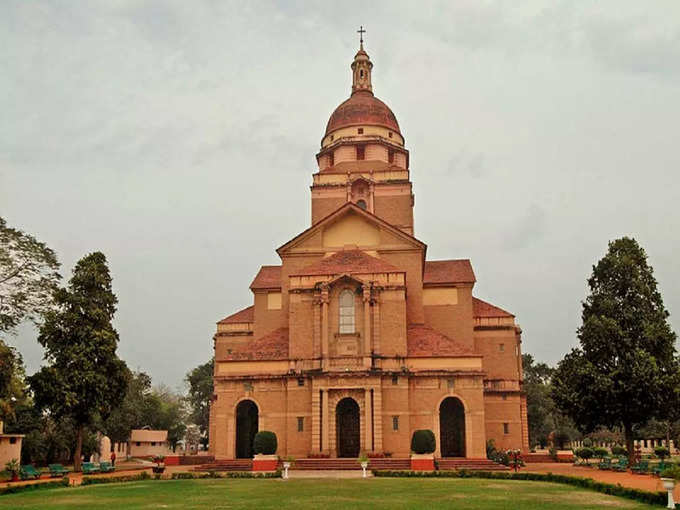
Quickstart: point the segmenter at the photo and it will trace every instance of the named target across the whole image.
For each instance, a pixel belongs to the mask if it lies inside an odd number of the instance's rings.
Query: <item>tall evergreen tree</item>
[[[583,304],[582,324],[578,331],[580,347],[574,349],[560,362],[552,379],[553,387],[552,395],[557,405],[585,431],[590,432],[601,426],[612,428],[622,426],[631,463],[633,459],[633,426],[645,423],[651,418],[665,419],[677,404],[680,369],[674,345],[676,337],[668,322],[668,313],[665,308],[645,252],[634,239],[625,237],[609,243],[608,253],[594,266],[592,275],[588,281],[590,293]]]
[[[127,368],[124,362],[117,357],[116,350],[119,338],[111,323],[116,309],[117,299],[111,288],[112,282],[105,256],[98,251],[84,257],[76,265],[67,289],[60,289],[55,292],[56,309],[46,312],[45,320],[40,329],[38,340],[45,349],[44,359],[48,364],[28,379],[38,408],[47,410],[57,418],[68,418],[72,420],[76,429],[76,443],[74,455],[74,467],[76,471],[80,470],[83,439],[86,427],[92,425],[96,419],[105,419],[115,407],[119,405],[126,392]]]

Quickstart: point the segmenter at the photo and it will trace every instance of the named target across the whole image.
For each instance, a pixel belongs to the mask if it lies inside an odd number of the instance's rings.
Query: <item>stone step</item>
[[[508,470],[508,467],[483,458],[477,459],[453,458],[442,458],[438,460],[438,465],[440,470],[473,470],[496,471],[501,471]]]
[[[252,459],[234,459],[232,460],[217,460],[213,462],[197,466],[192,471],[252,471]]]

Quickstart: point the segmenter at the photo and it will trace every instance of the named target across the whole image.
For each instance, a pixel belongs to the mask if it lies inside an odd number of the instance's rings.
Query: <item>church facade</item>
[[[356,457],[362,453],[408,457],[413,431],[428,428],[436,434],[436,457],[485,458],[486,440],[493,439],[498,448],[528,448],[526,401],[522,388],[521,331],[512,314],[473,296],[476,276],[468,259],[426,260],[427,245],[415,236],[413,217],[414,199],[409,168],[409,154],[395,115],[372,91],[372,63],[362,44],[352,63],[352,95],[331,114],[316,158],[318,165],[311,188],[311,227],[276,249],[281,265],[262,266],[250,285],[253,304],[219,321],[214,339],[215,363],[213,400],[210,413],[210,449],[216,459],[252,458],[252,440],[258,429],[276,432],[280,457]]]

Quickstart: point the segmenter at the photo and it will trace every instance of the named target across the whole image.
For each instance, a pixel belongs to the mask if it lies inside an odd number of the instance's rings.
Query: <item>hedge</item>
[[[272,455],[276,453],[277,447],[277,438],[275,433],[270,431],[261,431],[255,434],[253,445],[254,453],[257,454]]]
[[[62,479],[55,481],[24,485],[14,485],[16,486],[9,485],[6,487],[0,489],[0,495],[12,494],[29,491],[38,490],[61,487],[69,487],[69,477],[63,477]]]
[[[426,472],[404,471],[386,471],[374,470],[373,474],[377,477],[418,477],[451,478],[474,478],[491,479],[536,481],[558,483],[579,487],[648,504],[666,506],[667,500],[667,492],[650,492],[596,481],[589,478],[574,477],[549,473],[526,473],[475,471],[440,471]]]
[[[230,472],[222,472],[212,471],[205,473],[179,472],[173,473],[170,478],[174,480],[195,479],[220,478],[281,478],[281,469],[274,472],[242,472],[238,471]]]
[[[436,448],[436,443],[434,433],[430,430],[423,429],[414,431],[411,443],[411,450],[417,454],[426,454],[433,453]]]
[[[141,473],[133,475],[125,475],[106,477],[83,476],[81,483],[82,486],[91,485],[114,483],[128,482],[149,480],[153,477],[146,471],[142,471]]]

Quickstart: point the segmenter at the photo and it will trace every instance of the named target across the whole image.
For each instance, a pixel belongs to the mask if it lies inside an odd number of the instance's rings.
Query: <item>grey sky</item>
[[[523,350],[554,364],[573,345],[591,265],[605,253],[608,239],[633,234],[648,252],[676,330],[680,330],[679,217],[680,21],[678,1],[544,2],[243,2],[199,1],[33,2],[5,0],[0,8],[0,213],[9,223],[38,236],[57,251],[66,277],[77,259],[96,249],[107,254],[120,303],[116,324],[121,337],[120,354],[131,367],[145,370],[158,382],[178,386],[187,370],[211,357],[215,321],[251,303],[248,285],[261,264],[278,263],[274,249],[310,225],[310,178],[315,169],[315,155],[330,113],[350,93],[350,63],[357,48],[357,26],[367,27],[366,48],[374,62],[373,89],[395,112],[409,147],[416,200],[416,235],[428,244],[429,259],[470,257],[477,276],[476,295],[515,313],[524,330]],[[23,353],[30,373],[39,366],[42,353],[31,327],[10,339]]]

